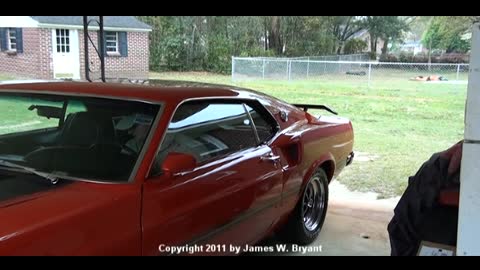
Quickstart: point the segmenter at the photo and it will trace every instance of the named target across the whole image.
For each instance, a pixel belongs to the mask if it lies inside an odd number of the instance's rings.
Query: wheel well
[[[333,161],[326,161],[320,165],[320,169],[321,167],[325,172],[327,175],[329,182],[333,179],[334,172],[335,168]]]

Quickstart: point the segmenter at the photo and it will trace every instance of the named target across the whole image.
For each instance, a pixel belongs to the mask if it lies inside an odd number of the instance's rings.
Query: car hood
[[[38,254],[39,249],[45,248],[44,253],[58,254],[60,248],[72,248],[69,253],[79,254],[79,250],[72,250],[79,245],[71,244],[68,239],[74,238],[85,243],[92,242],[100,230],[107,231],[113,220],[133,220],[128,224],[118,224],[118,231],[130,231],[137,225],[140,208],[140,187],[133,184],[103,184],[74,181],[70,181],[51,188],[24,194],[0,202],[0,254]],[[48,246],[52,246],[51,250],[46,250]],[[32,244],[36,240],[39,244]]]

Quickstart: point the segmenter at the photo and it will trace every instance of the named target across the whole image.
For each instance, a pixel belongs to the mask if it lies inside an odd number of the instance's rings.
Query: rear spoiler
[[[324,105],[320,105],[306,104],[291,104],[297,107],[304,108],[302,109],[306,112],[309,109],[320,109],[325,110],[335,115],[337,115],[339,114],[328,107]]]

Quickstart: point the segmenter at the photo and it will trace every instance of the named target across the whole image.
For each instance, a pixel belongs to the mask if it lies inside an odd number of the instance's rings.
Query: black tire
[[[318,236],[322,228],[326,216],[328,205],[328,178],[324,170],[320,168],[318,168],[308,181],[296,206],[286,225],[280,233],[280,238],[287,242],[302,245],[307,245],[313,242]],[[317,191],[313,197],[316,197],[312,199],[311,192],[316,190]]]

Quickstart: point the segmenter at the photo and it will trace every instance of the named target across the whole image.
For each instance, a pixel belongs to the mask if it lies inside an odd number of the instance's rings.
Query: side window
[[[4,135],[8,134],[33,131],[44,129],[48,129],[59,128],[61,111],[63,105],[62,101],[52,101],[31,97],[24,97],[20,96],[16,97],[11,97],[7,95],[0,97],[0,108],[2,109],[2,113],[0,121],[0,135]]]
[[[172,152],[187,153],[193,155],[196,159],[197,163],[201,163],[245,149],[256,146],[257,144],[252,124],[243,104],[237,103],[226,103],[207,101],[196,101],[182,104],[175,113],[169,126],[159,152],[157,155],[155,163],[158,168],[168,153]],[[158,173],[159,169],[154,167],[153,175]]]
[[[261,143],[265,142],[269,140],[274,136],[278,129],[278,126],[275,120],[266,112],[264,108],[259,105],[249,104],[251,105],[245,105],[252,118],[259,137]]]
[[[83,102],[75,100],[70,100],[67,105],[64,122],[68,122],[70,118],[71,120],[72,115],[78,112],[83,112],[87,111],[87,109],[84,104]]]
[[[83,112],[87,111],[87,110],[83,102],[75,100],[71,100],[68,104],[66,110],[66,117],[68,117],[68,115],[79,112]]]

